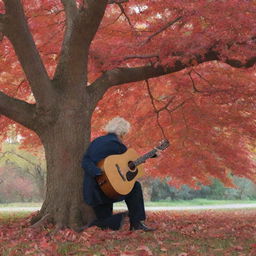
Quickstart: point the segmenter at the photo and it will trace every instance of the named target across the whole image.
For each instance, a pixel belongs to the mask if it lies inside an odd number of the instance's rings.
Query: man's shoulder
[[[114,140],[112,141],[117,141],[118,139],[116,135],[111,133],[101,136],[98,137],[93,140],[92,143],[97,143],[110,141]]]

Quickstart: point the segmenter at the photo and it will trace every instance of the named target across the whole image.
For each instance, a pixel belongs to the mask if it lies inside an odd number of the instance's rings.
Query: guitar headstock
[[[170,144],[168,140],[166,139],[165,139],[161,141],[159,146],[156,147],[157,149],[162,150],[166,149]]]

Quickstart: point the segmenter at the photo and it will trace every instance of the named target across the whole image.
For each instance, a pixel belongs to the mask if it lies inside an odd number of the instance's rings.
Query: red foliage
[[[230,68],[225,65],[208,63],[201,65],[194,69],[159,79],[153,79],[149,82],[150,94],[145,82],[119,88],[110,89],[99,104],[94,116],[93,129],[98,130],[103,122],[116,115],[120,115],[132,122],[132,131],[127,141],[129,145],[138,149],[141,153],[149,150],[165,136],[170,140],[171,145],[158,161],[152,160],[147,166],[151,175],[164,177],[168,175],[173,176],[172,185],[179,185],[186,184],[196,185],[199,180],[207,184],[212,176],[218,177],[228,185],[232,186],[226,175],[230,172],[236,175],[242,175],[255,180],[255,164],[251,146],[255,145],[255,93],[251,79],[254,79],[254,70],[239,70]],[[154,99],[154,105],[151,104],[150,93]],[[157,114],[154,106],[158,109],[164,109]],[[198,91],[194,91],[193,84]],[[161,128],[165,130],[163,134]]]
[[[211,176],[221,178],[227,185],[231,185],[227,177],[228,172],[255,180],[255,162],[253,158],[252,148],[255,147],[255,102],[256,98],[255,83],[255,66],[248,69],[236,69],[220,62],[234,59],[245,62],[255,55],[255,5],[253,1],[238,0],[218,1],[169,1],[167,6],[167,1],[131,0],[122,4],[123,8],[115,4],[108,5],[105,15],[97,34],[92,43],[89,55],[89,84],[104,72],[119,67],[134,67],[146,64],[172,66],[175,62],[180,61],[189,66],[182,71],[156,79],[149,80],[149,86],[144,82],[116,87],[109,89],[95,111],[92,124],[93,137],[101,134],[100,127],[110,118],[117,115],[127,118],[134,126],[126,143],[142,153],[152,148],[164,135],[171,141],[171,147],[157,160],[150,162],[150,175],[163,176],[172,176],[172,183],[177,186],[186,183],[194,186],[199,182],[208,183]],[[60,0],[24,0],[23,4],[34,39],[48,73],[52,78],[59,57],[65,22],[65,14]],[[5,37],[0,45],[1,59],[1,69],[0,90],[10,96],[34,103],[29,86],[9,41]],[[219,61],[199,64],[195,56],[206,54],[210,49],[219,52]],[[40,144],[38,138],[31,132],[18,125],[16,130],[25,136],[24,144],[31,143],[35,146]],[[6,138],[7,126],[13,122],[1,116],[0,125],[2,137]],[[78,7],[85,8],[82,1],[76,1]],[[1,12],[4,13],[4,4],[0,1]]]

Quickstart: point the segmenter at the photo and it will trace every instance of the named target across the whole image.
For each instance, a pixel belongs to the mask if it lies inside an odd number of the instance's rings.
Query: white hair
[[[125,119],[118,116],[109,121],[105,127],[104,128],[105,131],[109,133],[114,133],[119,136],[121,136],[129,132],[131,126],[129,122],[125,120]]]

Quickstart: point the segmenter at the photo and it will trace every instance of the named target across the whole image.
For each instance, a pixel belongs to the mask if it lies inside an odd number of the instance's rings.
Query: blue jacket
[[[101,169],[97,167],[98,162],[103,159],[110,155],[121,154],[125,152],[128,148],[122,143],[121,143],[116,134],[110,133],[104,136],[101,136],[92,141],[83,157],[82,166],[84,170],[83,191],[83,197],[85,202],[91,206],[95,206],[101,204],[113,202],[113,200],[105,196],[99,187],[96,181],[95,177],[101,174]],[[116,202],[124,199],[120,197]]]

